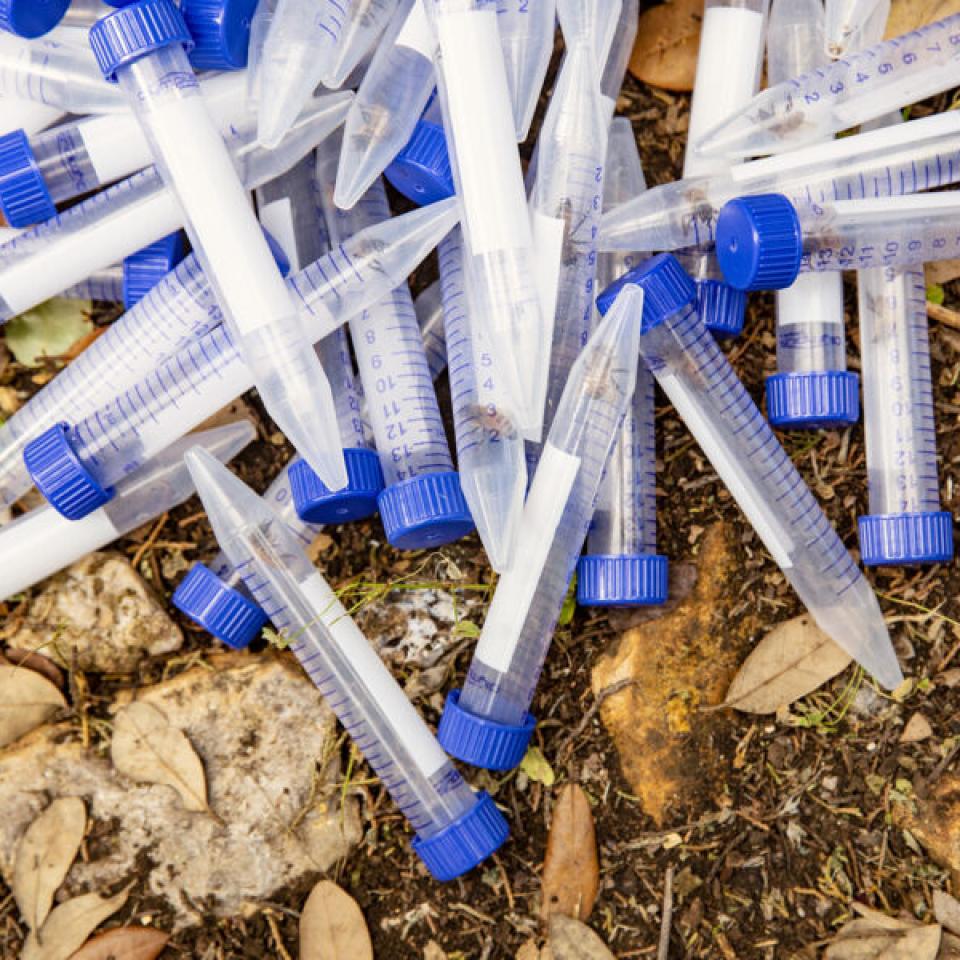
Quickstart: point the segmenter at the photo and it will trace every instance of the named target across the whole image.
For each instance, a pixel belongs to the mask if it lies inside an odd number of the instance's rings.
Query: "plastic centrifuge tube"
[[[471,869],[499,848],[508,836],[507,824],[487,793],[474,794],[452,764],[406,695],[327,583],[311,563],[296,537],[248,487],[210,456],[192,451],[186,459],[220,545],[244,580],[249,591],[269,616],[400,808],[417,835],[412,846],[437,880],[449,880]]]
[[[15,131],[22,130],[26,136],[30,136],[42,130],[63,118],[65,111],[59,108],[16,97],[0,95],[0,136],[4,136]]]
[[[639,9],[639,0],[623,0],[619,18],[615,25],[601,79],[601,89],[603,102],[608,120],[612,119],[616,109],[617,100],[624,81],[638,29]]]
[[[884,41],[812,72],[768,88],[739,111],[706,133],[695,145],[699,152],[742,157],[782,152],[820,140],[956,86],[960,79],[960,59],[955,55],[960,39],[960,14],[955,14],[899,37]]]
[[[444,748],[454,756],[477,766],[500,770],[515,767],[523,757],[536,722],[529,712],[536,685],[592,517],[600,481],[633,393],[637,368],[638,315],[644,295],[634,288],[606,313],[571,369],[565,393],[544,448],[524,507],[513,564],[499,579],[462,691],[450,692],[437,733]]]
[[[602,210],[603,176],[607,147],[608,122],[601,99],[600,74],[595,57],[597,30],[602,27],[599,0],[558,0],[558,13],[567,51],[538,139],[538,169],[531,202],[531,215],[543,314],[552,333],[547,390],[543,414],[544,431],[548,432],[564,391],[567,375],[589,336],[593,319],[598,227]],[[537,450],[531,443],[530,464],[535,465]]]
[[[168,357],[142,379],[69,426],[53,394],[46,398],[53,403],[37,412],[40,418],[53,415],[56,422],[24,447],[23,460],[32,478],[49,502],[71,519],[83,515],[111,498],[110,486],[255,384],[227,328],[219,324],[201,335],[181,327],[181,336],[190,336],[176,354]],[[454,200],[396,218],[341,246],[287,281],[292,295],[298,299],[301,316],[312,343],[323,339],[348,317],[368,307],[403,279],[455,224],[458,211]],[[6,475],[10,465],[4,448],[1,490],[6,494],[11,482]],[[121,369],[125,358],[123,341],[113,341]],[[404,245],[388,242],[397,233],[404,237]],[[90,347],[94,350],[107,334]]]
[[[377,509],[377,497],[384,485],[379,457],[367,442],[360,413],[361,405],[346,331],[341,326],[321,340],[316,348],[333,391],[339,437],[347,470],[347,484],[334,492],[323,485],[303,461],[291,469],[291,481],[298,504],[309,500],[303,519],[314,522],[342,522],[371,516]],[[310,154],[284,175],[258,189],[256,195],[261,223],[283,248],[295,270],[317,260],[330,249],[332,235],[322,207],[315,156]]]
[[[504,61],[512,103],[517,142],[523,142],[528,134],[553,50],[554,42],[556,0],[497,0],[498,24]]]
[[[491,565],[498,573],[506,570],[512,561],[526,489],[527,475],[523,439],[503,404],[503,393],[497,389],[497,371],[488,352],[482,350],[482,338],[475,337],[471,329],[470,302],[464,260],[462,232],[458,227],[440,243],[439,254],[443,312],[452,409],[461,487]],[[479,342],[482,351],[475,352]]]
[[[34,39],[47,33],[59,24],[70,5],[70,0],[5,0],[0,6],[0,30],[25,39]]]
[[[832,58],[838,58],[858,49],[855,43],[865,24],[885,2],[889,5],[889,0],[825,0],[825,30],[822,48],[825,55]],[[790,76],[796,76],[804,73],[807,68],[802,67]],[[780,83],[781,79],[770,79],[770,87]]]
[[[454,468],[409,289],[405,280],[381,301],[349,318],[350,335],[367,404],[367,412],[383,471],[385,486],[377,501],[388,542],[402,549],[419,549],[457,541],[475,528],[461,488],[459,475]],[[351,211],[335,213],[331,203],[326,217],[335,240],[340,231],[350,233],[391,217],[383,184],[377,181]],[[337,155],[331,155],[329,169],[332,175]]]
[[[0,207],[8,223],[16,227],[25,227],[56,216],[57,205],[130,175],[154,162],[136,117],[126,113],[74,119],[31,137],[20,129],[0,138]],[[244,74],[237,72],[228,72],[204,80],[201,86],[207,106],[223,135],[227,137],[247,111]]]
[[[732,167],[728,175],[683,180],[657,186],[602,217],[599,248],[622,250],[646,249],[671,250],[714,244],[717,217],[725,202],[743,195],[780,192],[796,203],[823,203],[840,200],[902,195],[931,189],[960,180],[960,112],[950,111],[891,127],[869,131]]]
[[[334,196],[335,204],[342,209],[350,209],[370,187],[410,139],[435,86],[432,52],[432,35],[422,0],[402,0],[361,82],[346,121]]]
[[[117,262],[184,226],[184,212],[173,190],[167,187],[155,167],[150,167],[106,189],[45,222],[25,231],[0,248],[0,324],[87,278],[96,271]],[[336,93],[318,99],[276,150],[268,151],[256,144],[254,131],[246,126],[231,139],[230,146],[245,188],[249,190],[281,174],[332,131],[343,119],[351,97],[350,93]]]
[[[842,276],[837,273],[799,276],[794,284],[776,294],[777,373],[766,378],[767,413],[771,423],[781,428],[804,429],[848,426],[859,419],[859,378],[846,369],[846,349]],[[826,63],[824,48],[824,12],[821,0],[773,0],[767,39],[767,67],[769,83],[773,84]]]
[[[333,89],[341,87],[364,57],[379,41],[384,30],[396,12],[400,0],[350,0],[345,4],[339,4],[346,8],[337,44],[322,76],[321,80],[326,87]]]
[[[939,488],[926,307],[926,285],[922,268],[902,269],[887,267],[859,272],[858,279],[866,452],[869,492],[869,515],[859,516],[858,527],[861,558],[865,565],[903,565],[948,562],[954,557],[952,513],[941,510]]]
[[[898,686],[903,677],[875,595],[714,339],[700,326],[693,304],[695,293],[692,282],[672,255],[659,255],[627,274],[618,285],[639,284],[647,293],[641,322],[640,352],[658,382],[760,538],[821,629],[889,690]],[[616,295],[616,286],[603,296]]]
[[[668,590],[668,560],[656,552],[656,464],[653,378],[643,361],[638,364],[636,386],[602,482],[587,541],[587,551],[577,566],[577,601],[584,606],[626,606],[653,605],[665,602]],[[609,208],[645,190],[645,180],[631,122],[619,116],[611,124],[604,187],[604,207]],[[597,258],[597,288],[603,290],[644,259],[641,254],[604,253]]]
[[[187,435],[144,466],[143,470],[118,485],[114,499],[77,522],[66,519],[49,505],[35,508],[0,529],[0,601],[20,592],[94,551],[98,550],[185,501],[194,493],[193,483],[183,462],[184,452],[198,444],[220,460],[228,461],[256,438],[256,430],[249,421],[243,420],[214,429]]]
[[[437,280],[424,289],[415,299],[414,307],[423,339],[425,352],[432,379],[436,381],[447,366],[447,360],[444,329],[444,319],[441,282]]]
[[[100,18],[111,13],[115,6],[123,4],[109,5],[102,0],[71,0],[61,22],[66,26],[79,26],[88,28]]]
[[[435,34],[434,60],[447,143],[457,193],[462,203],[466,260],[476,307],[470,318],[487,339],[504,391],[510,394],[522,434],[529,440],[540,441],[549,362],[550,328],[542,310],[536,280],[535,253],[525,190],[512,120],[512,107],[498,34],[496,4],[487,0],[426,0]]]
[[[140,0],[99,21],[91,30],[91,41],[106,78],[122,87],[147,139],[164,181],[173,188],[186,216],[186,229],[244,359],[254,377],[262,402],[278,426],[330,489],[339,489],[347,480],[331,387],[269,248],[223,139],[206,109],[185,50],[193,43],[181,15],[169,0]],[[297,114],[309,96],[297,104]]]

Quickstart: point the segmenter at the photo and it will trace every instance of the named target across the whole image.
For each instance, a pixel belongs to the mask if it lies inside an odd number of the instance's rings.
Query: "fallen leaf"
[[[927,285],[942,285],[960,277],[960,258],[951,260],[933,261],[924,265],[925,281]]]
[[[912,715],[902,731],[900,738],[900,743],[914,743],[923,741],[932,735],[933,731],[929,721],[920,713],[916,713]]]
[[[130,887],[128,886],[113,897],[105,899],[94,893],[86,894],[58,905],[50,914],[38,933],[32,930],[26,941],[19,960],[67,960],[85,943],[91,932],[125,903]]]
[[[57,665],[48,657],[35,651],[12,648],[6,648],[5,653],[6,661],[14,665],[29,669],[43,676],[60,689],[65,688],[65,678],[63,673]]]
[[[940,890],[933,890],[933,908],[936,919],[945,929],[956,935],[960,936],[960,901],[944,891]]]
[[[154,960],[163,950],[170,938],[169,934],[159,930],[147,927],[118,927],[104,932],[87,941],[78,951],[71,956],[69,960]]]
[[[875,925],[876,921],[871,918],[855,920],[845,924],[825,951],[824,960],[936,960],[943,932],[939,925],[909,925],[897,920],[892,922],[898,926],[880,927]]]
[[[940,950],[936,960],[960,960],[960,937],[956,936],[944,931],[942,936]]]
[[[0,665],[0,747],[7,745],[46,721],[67,704],[60,691],[46,679],[31,670],[11,665]]]
[[[920,921],[913,918],[907,919],[900,917],[894,917],[858,902],[854,902],[851,907],[858,917],[844,926],[843,930],[852,929],[867,929],[887,931],[903,931],[922,925]]]
[[[17,848],[11,887],[22,917],[31,930],[38,930],[47,918],[55,895],[74,859],[82,841],[86,825],[86,809],[83,801],[75,797],[64,797],[53,801],[29,826],[20,841]]]
[[[637,34],[628,69],[639,81],[674,91],[687,92],[692,91],[695,78],[704,6],[704,0],[668,0],[668,2],[644,11],[639,20]]]
[[[430,940],[424,949],[423,960],[447,960],[447,954],[435,941]]]
[[[926,24],[953,14],[960,12],[960,0],[893,0],[890,13],[887,20],[886,37],[895,37],[916,29]]]
[[[359,906],[353,898],[333,882],[325,880],[319,882],[312,890],[304,906],[300,921],[300,960],[373,960],[372,946],[366,923]]]
[[[531,780],[539,782],[548,787],[553,785],[555,781],[555,773],[539,748],[535,746],[530,746],[520,764],[520,770]]]
[[[808,694],[841,672],[851,661],[851,657],[842,650],[805,614],[776,626],[765,636],[747,658],[730,685],[723,705],[747,713],[768,714]]]
[[[168,785],[179,793],[187,809],[193,811],[207,811],[205,774],[200,760],[186,736],[178,729],[171,727],[163,713],[151,704],[134,701],[116,714],[111,750],[111,758],[116,769],[135,780]]]
[[[580,920],[587,920],[599,892],[599,867],[593,818],[589,802],[583,790],[576,784],[566,784],[560,791],[553,808],[553,817],[548,838],[542,878],[542,918],[547,921],[553,913],[562,913]]]
[[[550,918],[549,935],[549,946],[553,953],[554,960],[615,960],[614,955],[592,929],[579,921],[561,914],[555,914]]]
[[[878,955],[877,960],[936,960],[940,945],[942,934],[942,928],[938,925],[927,925],[914,928],[898,937]]]
[[[88,316],[93,304],[89,301],[54,298],[12,319],[4,328],[6,344],[18,362],[28,367],[37,366],[42,357],[58,357],[67,353],[75,342],[88,335],[93,326]]]
[[[538,947],[535,939],[529,939],[522,945],[515,956],[515,960],[541,960],[541,952]]]

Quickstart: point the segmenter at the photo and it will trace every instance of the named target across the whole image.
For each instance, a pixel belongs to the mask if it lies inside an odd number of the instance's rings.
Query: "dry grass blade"
[[[201,761],[187,738],[181,731],[171,726],[161,711],[147,703],[134,702],[120,710],[116,717],[110,755],[114,765],[120,772],[136,780],[168,785],[179,793],[187,809],[193,811],[208,811],[205,775]]]
[[[557,914],[550,918],[549,947],[552,951],[554,960],[615,960],[614,955],[593,930],[579,921],[561,914]]]
[[[72,956],[69,960],[154,960],[163,950],[170,938],[168,934],[156,929],[145,927],[119,927],[100,934],[92,938]]]
[[[781,707],[792,703],[816,689],[844,670],[851,661],[851,657],[843,651],[819,629],[808,615],[803,615],[778,625],[763,638],[741,667],[731,684],[723,705],[746,713],[765,714],[774,713]]]
[[[49,914],[55,893],[64,879],[82,842],[86,825],[86,809],[83,801],[78,798],[60,798],[52,802],[29,826],[21,839],[17,849],[12,881],[12,890],[22,917],[32,931],[40,928]]]
[[[0,664],[0,747],[7,745],[48,720],[59,710],[66,706],[66,701],[61,693],[50,681],[31,670],[22,667]]]
[[[579,785],[568,784],[561,788],[553,808],[553,818],[548,839],[542,878],[542,917],[546,921],[555,913],[561,913],[584,921],[589,915],[599,892],[599,867],[593,817],[588,799]]]
[[[53,910],[39,932],[32,931],[26,942],[20,960],[67,960],[85,943],[91,932],[125,903],[130,889],[128,886],[113,897],[104,899],[94,892],[67,901]]]
[[[304,906],[300,922],[300,960],[373,960],[372,946],[365,919],[356,901],[332,881],[323,880],[313,888]]]

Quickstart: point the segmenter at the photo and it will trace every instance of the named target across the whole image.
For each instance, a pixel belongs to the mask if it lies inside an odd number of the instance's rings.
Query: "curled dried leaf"
[[[363,914],[355,900],[334,882],[323,880],[313,888],[304,906],[300,922],[300,960],[373,960],[372,944]]]
[[[588,799],[579,785],[568,784],[561,788],[553,808],[553,818],[548,839],[542,878],[542,915],[545,921],[555,913],[561,913],[584,921],[589,915],[599,892],[599,866],[593,817]]]
[[[70,960],[154,960],[163,950],[170,938],[168,934],[156,929],[145,927],[118,927],[104,932],[92,938],[71,956]]]
[[[91,933],[97,926],[123,906],[128,896],[130,887],[127,887],[111,898],[103,898],[94,893],[86,894],[62,903],[51,912],[39,932],[32,931],[26,941],[19,960],[68,960],[85,942]]]
[[[31,670],[18,666],[0,664],[0,747],[10,743],[47,721],[59,710],[67,705],[60,691],[48,680]]]

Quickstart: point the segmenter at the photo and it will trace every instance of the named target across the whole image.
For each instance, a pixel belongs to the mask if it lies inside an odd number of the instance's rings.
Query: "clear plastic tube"
[[[517,142],[523,142],[527,137],[553,50],[556,0],[497,0],[499,32],[512,103]]]
[[[601,90],[608,119],[612,119],[615,112],[617,100],[622,87],[638,30],[639,10],[639,0],[623,0],[619,18],[614,29],[611,43],[601,79]]]
[[[183,461],[184,453],[197,444],[222,461],[229,461],[256,437],[256,431],[249,421],[245,420],[184,437],[148,463],[136,474],[118,485],[114,499],[79,521],[67,520],[49,506],[36,507],[0,530],[0,600],[24,590],[92,552],[101,548],[185,501],[194,493],[193,483]]]
[[[825,0],[825,34],[823,46],[826,55],[837,59],[859,48],[850,42],[855,41],[866,23],[887,0]],[[778,83],[787,78],[771,79],[771,85]],[[793,75],[798,75],[803,72],[802,68]]]
[[[48,105],[76,115],[124,111],[126,104],[121,93],[105,81],[90,50],[59,43],[47,38],[26,40],[2,31],[0,35],[0,95],[20,98]]]
[[[61,108],[11,96],[3,95],[0,99],[0,137],[21,130],[27,137],[35,134],[61,119],[65,112]]]
[[[458,227],[440,243],[439,254],[443,315],[458,466],[463,491],[491,565],[498,572],[507,569],[512,562],[527,480],[523,441],[516,426],[501,406],[502,391],[497,390],[497,371],[488,353],[475,354],[477,339],[471,330],[470,299],[467,291],[462,233]]]
[[[112,12],[114,8],[108,5],[101,0],[72,0],[61,23],[66,26],[73,26],[88,27],[104,16]]]
[[[0,324],[81,281],[97,270],[107,267],[184,226],[185,216],[174,192],[166,186],[155,167],[150,167],[110,187],[0,246]],[[252,189],[284,172],[343,121],[351,96],[348,92],[319,98],[275,151],[266,150],[255,143],[255,131],[249,127],[239,131],[229,144],[246,189]]]
[[[535,252],[512,116],[512,108],[500,44],[495,3],[490,0],[429,0],[427,6],[435,32],[434,60],[448,148],[457,191],[464,208],[463,221],[467,266],[476,300],[475,325],[485,333],[505,391],[512,395],[520,427],[527,440],[540,440],[548,371],[549,324],[544,316],[535,279]]]
[[[437,280],[427,287],[415,298],[414,306],[424,343],[424,349],[432,378],[435,382],[447,366],[447,357],[444,332],[444,320],[441,281]]]
[[[366,54],[377,44],[383,31],[397,10],[399,0],[352,0],[346,4],[346,14],[340,32],[340,37],[328,66],[321,79],[324,85],[333,89],[341,87]]]
[[[915,120],[895,128],[876,129],[734,167],[728,175],[683,180],[657,186],[602,217],[599,248],[621,250],[650,249],[668,250],[708,246],[715,241],[716,218],[724,204],[737,196],[775,192],[783,193],[796,203],[903,195],[960,181],[960,115],[955,111]]]
[[[431,32],[421,0],[401,0],[393,20],[382,39],[358,89],[346,121],[334,196],[335,204],[342,209],[350,209],[377,179],[409,140],[435,86]]]
[[[889,689],[895,688],[903,678],[875,595],[714,339],[700,325],[693,303],[693,282],[683,282],[681,269],[673,258],[662,255],[628,276],[632,281],[669,287],[670,295],[659,301],[677,305],[645,312],[639,350],[658,382],[760,538],[821,629]]]
[[[600,481],[634,389],[639,325],[635,320],[643,296],[629,290],[601,321],[571,370],[563,401],[548,437],[524,507],[514,565],[500,577],[459,701],[459,709],[483,721],[514,727],[524,723],[570,580],[592,516]],[[444,724],[441,720],[441,743],[457,757],[461,745],[444,738]]]
[[[290,647],[418,834],[413,846],[439,879],[449,879],[476,864],[505,840],[507,826],[486,796],[473,794],[384,664],[368,642],[320,573],[312,566],[298,541],[254,493],[210,457],[192,453],[187,460],[220,544],[240,574],[250,592],[289,641]],[[483,806],[487,806],[486,845],[469,847],[456,869],[440,870],[430,855],[430,842],[463,828],[465,818],[475,816]]]
[[[709,130],[694,144],[699,152],[707,155],[751,156],[788,151],[858,125],[956,86],[960,80],[960,60],[955,53],[960,40],[960,14],[955,14],[904,35],[877,44],[826,66],[766,89],[743,108]]]
[[[62,292],[60,296],[67,299],[87,299],[119,303],[123,303],[124,297],[124,269],[122,263],[96,271],[85,280]]]

